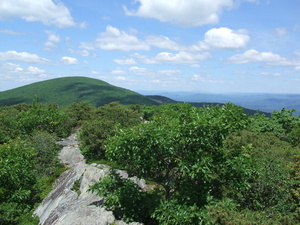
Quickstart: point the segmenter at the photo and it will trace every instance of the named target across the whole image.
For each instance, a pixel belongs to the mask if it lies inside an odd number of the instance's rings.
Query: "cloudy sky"
[[[39,81],[66,76],[85,76],[103,80],[111,84],[137,91],[145,90],[158,91],[206,91],[215,93],[230,92],[300,93],[300,1],[295,0],[150,0],[11,0],[0,0],[0,92]]]

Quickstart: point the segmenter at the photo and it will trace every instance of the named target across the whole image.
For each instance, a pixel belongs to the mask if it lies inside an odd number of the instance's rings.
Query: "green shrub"
[[[130,127],[142,123],[138,113],[127,106],[123,106],[118,103],[113,102],[105,106],[98,108],[96,115],[98,115],[91,120],[85,122],[80,130],[79,134],[80,144],[82,151],[83,155],[89,160],[94,160],[101,159],[105,158],[105,151],[104,147],[107,138],[115,134],[115,128],[118,127],[122,128],[126,127]]]
[[[180,203],[179,203],[175,200],[171,200],[167,201],[161,201],[161,204],[157,207],[152,215],[152,217],[156,219],[157,220],[159,225],[194,225],[201,224],[204,222],[201,216],[201,213],[199,208],[195,205],[191,206]]]
[[[39,177],[48,176],[54,173],[55,169],[59,162],[58,157],[58,153],[60,149],[60,147],[56,142],[57,137],[53,134],[51,134],[46,131],[41,130],[39,131],[35,131],[31,134],[32,135],[27,137],[28,143],[34,150],[36,152],[35,159],[35,168]]]
[[[155,208],[158,204],[159,200],[158,196],[156,192],[143,192],[140,187],[131,180],[127,179],[122,179],[120,175],[114,170],[110,170],[109,174],[99,182],[91,186],[90,187],[89,191],[94,192],[98,195],[104,198],[104,205],[108,210],[112,210],[117,217],[123,219],[127,222],[137,221],[142,222],[146,222],[147,224],[151,224],[155,222],[150,217]]]
[[[162,113],[156,115],[151,122],[141,124],[132,128],[124,129],[120,129],[114,137],[110,138],[106,146],[106,152],[109,159],[117,162],[126,168],[129,173],[152,180],[163,187],[165,191],[165,198],[168,200],[174,196],[185,200],[190,205],[196,204],[200,207],[206,204],[207,195],[212,195],[218,198],[222,196],[229,187],[237,189],[247,188],[248,179],[256,174],[251,161],[251,157],[243,152],[239,151],[224,150],[223,146],[225,138],[231,130],[240,129],[246,123],[244,114],[240,113],[240,109],[231,105],[227,105],[223,107],[216,107],[199,109],[187,104],[172,105],[164,106]]]
[[[34,102],[32,107],[29,110],[20,112],[18,116],[19,117],[18,124],[18,128],[22,131],[24,135],[30,135],[33,131],[38,130],[42,130],[46,131],[50,133],[54,133],[60,137],[65,137],[70,134],[72,127],[72,122],[66,114],[56,105],[44,105]]]
[[[276,213],[280,213],[287,214],[293,212],[295,208],[292,203],[292,200],[289,194],[290,184],[288,180],[289,169],[287,167],[293,159],[295,154],[297,154],[298,150],[294,148],[288,143],[279,139],[274,133],[257,133],[246,131],[240,131],[232,134],[227,140],[227,146],[239,149],[244,146],[249,146],[247,153],[251,155],[256,163],[259,176],[250,184],[250,188],[245,192],[241,192],[240,195],[235,197],[242,207],[247,208],[251,210],[262,211],[269,215]]]
[[[73,122],[74,123],[73,126],[80,126],[86,121],[90,120],[95,116],[95,112],[96,108],[92,106],[87,102],[75,102],[77,103],[72,103],[72,104],[65,108],[65,111],[68,116]]]
[[[35,203],[34,196],[35,198],[36,191],[33,186],[36,184],[36,178],[34,168],[34,163],[35,152],[24,142],[20,140],[15,140],[14,142],[10,142],[6,144],[0,145],[0,215],[0,224],[17,224],[18,217],[27,213],[31,210]]]

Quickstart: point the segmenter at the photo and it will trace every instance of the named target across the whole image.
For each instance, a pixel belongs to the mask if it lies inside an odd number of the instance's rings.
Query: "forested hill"
[[[101,80],[84,77],[66,77],[62,78],[58,78],[50,80],[38,82],[3,92],[0,92],[0,106],[7,106],[22,103],[31,103],[34,98],[38,97],[40,103],[50,104],[51,103],[55,103],[61,106],[67,106],[74,102],[88,102],[94,106],[102,106],[111,102],[116,101],[126,105],[130,104],[153,105],[158,105],[158,103],[142,95],[132,91],[111,85]]]

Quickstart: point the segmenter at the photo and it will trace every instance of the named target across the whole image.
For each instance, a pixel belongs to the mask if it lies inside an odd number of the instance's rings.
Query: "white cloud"
[[[48,34],[48,38],[47,42],[44,43],[45,46],[49,48],[53,48],[57,47],[56,43],[60,42],[61,40],[60,36],[55,34],[55,32],[51,31],[47,31],[44,33]]]
[[[28,70],[31,74],[41,74],[46,72],[46,70],[40,69],[36,67],[30,66],[29,65]]]
[[[181,45],[176,42],[171,40],[167,37],[163,36],[151,36],[147,37],[146,41],[149,45],[157,47],[157,48],[171,50],[176,51],[180,51],[187,50],[187,47]]]
[[[177,69],[178,70],[162,70],[158,71],[159,74],[164,75],[172,75],[181,73],[181,71]]]
[[[148,64],[153,64],[172,63],[185,63],[189,64],[191,63],[193,64],[211,57],[209,53],[203,52],[205,53],[196,53],[186,52],[182,51],[182,52],[175,53],[165,52],[158,53],[155,57],[150,57],[136,53],[132,56],[138,59],[141,63]]]
[[[118,66],[115,70],[111,71],[111,74],[116,75],[120,75],[125,74],[127,73],[120,68]]]
[[[99,75],[100,73],[96,71],[91,71],[91,74],[94,75]]]
[[[48,77],[46,70],[38,68],[38,67],[29,66],[28,68],[24,68],[21,66],[17,64],[13,63],[2,63],[4,64],[0,64],[0,75],[1,79],[9,80],[13,80],[19,82],[37,81],[41,79],[42,78]]]
[[[131,51],[132,50],[149,50],[150,48],[146,43],[140,40],[135,36],[133,34],[129,34],[116,28],[111,26],[107,26],[106,31],[99,34],[98,37],[95,42],[85,42],[81,43],[80,47],[89,50],[94,50],[100,48],[100,49],[109,50]]]
[[[249,42],[250,38],[247,33],[249,33],[245,30],[240,30],[234,31],[230,29],[225,27],[220,27],[222,28],[214,28],[206,32],[204,41],[206,44],[212,48],[229,49],[239,49],[244,48],[247,44]]]
[[[130,68],[129,69],[130,72],[135,72],[133,73],[139,74],[148,72],[148,69],[147,68],[143,68],[135,66],[134,66]]]
[[[31,63],[38,63],[43,64],[50,63],[50,61],[44,58],[38,56],[38,55],[25,52],[17,52],[13,50],[14,51],[0,52],[0,61],[15,61]]]
[[[216,0],[212,1],[208,0],[188,0],[190,1],[182,0],[163,1],[161,0],[136,0],[135,3],[137,2],[140,4],[138,10],[130,10],[123,6],[125,13],[130,16],[135,16],[158,19],[159,21],[166,22],[170,22],[175,25],[185,27],[195,26],[199,26],[207,24],[214,24],[219,21],[219,17],[224,9],[233,7],[234,4],[232,0]]]
[[[18,32],[13,30],[5,29],[0,29],[0,33],[12,35],[23,35],[26,33]]]
[[[118,76],[114,78],[116,81],[123,81],[128,80],[126,77],[122,76]]]
[[[61,58],[61,63],[67,65],[73,65],[78,63],[78,60],[76,58],[70,57],[65,57],[67,56]]]
[[[297,56],[300,56],[300,49],[299,49],[295,51],[294,50],[294,54]]]
[[[283,35],[287,34],[287,29],[283,27],[279,27],[281,28],[276,28],[275,31],[275,35],[278,36],[285,36]]]
[[[1,0],[0,15],[0,21],[7,20],[15,18],[20,18],[25,20],[29,22],[41,22],[46,25],[53,25],[61,28],[68,27],[77,26],[73,19],[67,7],[61,2],[49,0],[13,0],[15,1],[9,0]]]
[[[273,73],[264,72],[257,74],[258,76],[271,77],[279,77],[283,76],[279,73]]]
[[[196,74],[195,73],[192,77],[192,80],[195,81],[196,81],[204,83],[224,83],[224,81],[218,80],[212,80],[210,76],[204,76]]]
[[[133,65],[138,63],[133,59],[125,59],[123,60],[119,59],[115,59],[114,62],[121,65]]]
[[[233,56],[229,58],[230,61],[237,64],[242,64],[254,62],[263,62],[274,63],[278,63],[282,64],[287,63],[286,59],[277,54],[275,54],[271,52],[259,52],[256,50],[250,49],[252,50],[248,50],[242,54],[238,54]]]
[[[161,52],[155,57],[155,61],[156,61],[159,63],[196,63],[202,60],[207,59],[211,56],[207,53],[205,53],[199,54],[201,53],[195,54],[187,52],[180,52],[173,54],[175,53],[165,52]]]

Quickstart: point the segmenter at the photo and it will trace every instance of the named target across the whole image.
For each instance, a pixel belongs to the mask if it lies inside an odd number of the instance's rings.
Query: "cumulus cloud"
[[[111,74],[116,75],[121,75],[126,74],[126,71],[124,71],[120,68],[118,66],[115,70],[111,71]]]
[[[128,71],[133,72],[137,74],[140,74],[148,72],[148,69],[147,68],[143,68],[135,66],[132,67],[128,69],[130,70]]]
[[[74,21],[67,7],[61,2],[49,0],[13,0],[15,1],[9,0],[2,0],[0,7],[0,21],[2,21],[16,18],[20,18],[25,20],[29,22],[41,22],[46,25],[53,25],[62,28],[75,26],[77,25]]]
[[[151,57],[143,55],[136,53],[132,56],[142,63],[147,64],[153,64],[172,63],[180,63],[193,64],[211,57],[209,53],[203,52],[205,53],[196,53],[186,52],[182,51],[177,53],[165,52],[158,53],[155,57]]]
[[[250,36],[248,35],[248,31],[243,29],[237,30],[235,31],[225,27],[215,28],[209,30],[205,33],[205,37],[203,41],[201,40],[196,43],[192,45],[185,46],[164,36],[148,36],[146,39],[146,43],[150,45],[150,46],[154,46],[158,48],[163,49],[175,51],[200,51],[217,48],[220,49],[235,50],[243,48],[247,45],[250,40]]]
[[[93,42],[85,42],[81,43],[80,47],[89,50],[94,50],[100,48],[100,49],[109,50],[131,51],[132,50],[148,50],[150,49],[148,45],[144,42],[140,40],[135,36],[124,31],[122,31],[116,28],[111,26],[107,26],[106,31],[99,34],[97,39]]]
[[[245,47],[248,43],[250,39],[250,38],[247,31],[242,29],[240,30],[234,31],[230,29],[225,27],[220,27],[222,28],[214,28],[206,32],[204,41],[208,46],[212,48],[229,49],[240,49]]]
[[[25,52],[17,52],[13,50],[12,51],[0,52],[0,61],[16,61],[30,63],[38,63],[43,64],[50,63],[50,61],[35,54],[33,54]]]
[[[116,81],[125,81],[129,79],[123,76],[118,76],[114,78]]]
[[[196,54],[188,52],[181,52],[175,53],[165,52],[161,52],[155,57],[155,61],[158,63],[196,63],[202,60],[204,60],[210,58],[210,54],[206,53],[199,54],[201,53]]]
[[[67,65],[73,65],[78,63],[78,60],[77,59],[72,57],[67,57],[65,56],[61,58],[61,63]]]
[[[166,22],[170,22],[175,25],[183,27],[200,26],[207,24],[214,24],[218,22],[221,14],[224,9],[233,7],[233,0],[216,0],[212,1],[208,0],[188,0],[190,1],[182,0],[163,1],[161,0],[136,0],[135,3],[138,2],[139,4],[138,9],[134,10],[129,10],[125,5],[123,8],[126,14],[130,16],[135,16],[158,19],[159,21]]]
[[[42,74],[46,72],[46,70],[40,69],[37,67],[29,66],[28,69],[29,73],[32,74]]]
[[[61,41],[61,39],[59,35],[55,34],[55,32],[51,31],[46,31],[46,34],[48,34],[48,40],[43,44],[48,48],[54,48],[58,46],[56,44]]]
[[[38,68],[39,67],[30,66],[24,69],[21,65],[13,63],[2,63],[4,64],[0,64],[0,75],[1,79],[6,80],[12,80],[20,82],[36,81],[42,78],[48,77],[46,70]]]
[[[168,37],[164,36],[148,36],[146,39],[146,41],[149,45],[157,47],[157,48],[170,50],[177,51],[182,51],[187,50],[187,47],[181,45],[176,42],[169,39]]]
[[[242,64],[254,62],[260,62],[277,63],[281,63],[286,62],[286,59],[277,54],[275,54],[271,52],[260,52],[256,50],[250,49],[252,50],[248,50],[242,54],[238,54],[233,56],[229,58],[230,61],[237,64]]]
[[[124,60],[120,59],[115,59],[114,62],[121,65],[133,65],[138,63],[133,59],[122,59]]]

